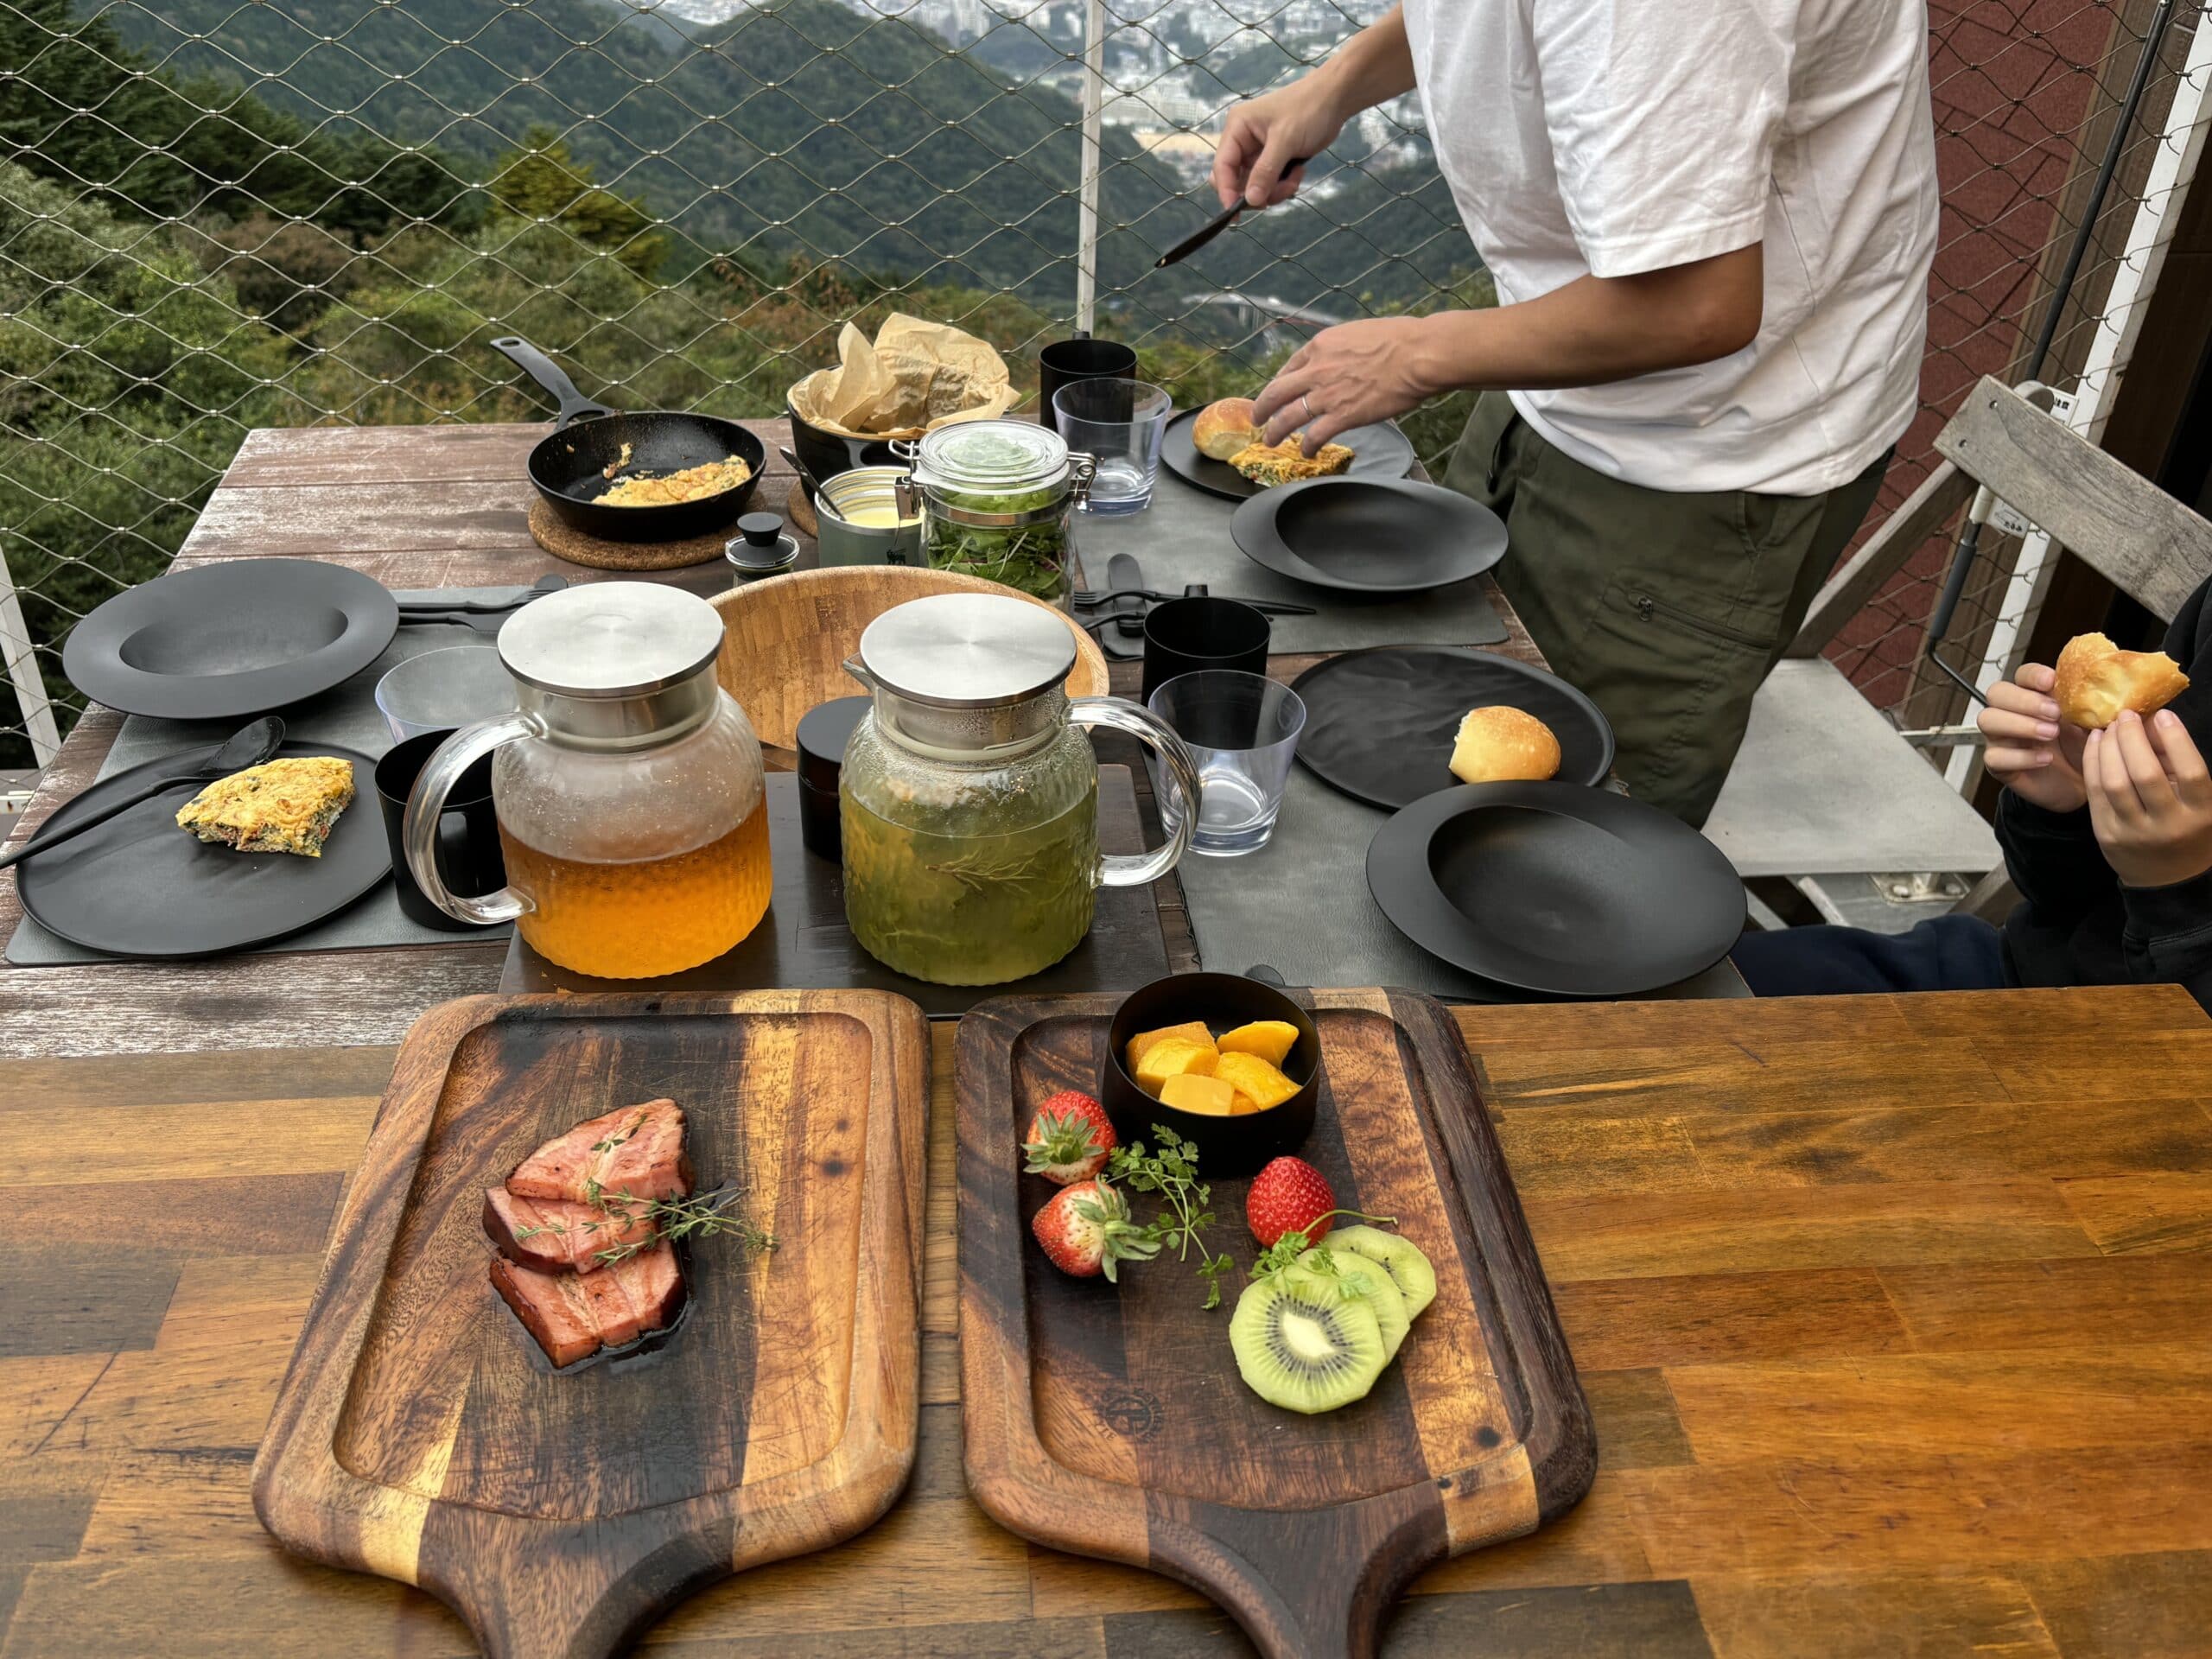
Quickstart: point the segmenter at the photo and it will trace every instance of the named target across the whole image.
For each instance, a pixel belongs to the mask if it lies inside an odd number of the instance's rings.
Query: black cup
[[[1058,419],[1054,406],[1054,396],[1061,387],[1074,381],[1103,378],[1135,380],[1138,358],[1135,349],[1122,343],[1079,336],[1041,347],[1038,356],[1040,423],[1058,432]]]
[[[439,874],[450,892],[464,897],[480,897],[504,887],[506,879],[491,791],[492,755],[487,754],[465,772],[449,793],[440,823],[436,857]],[[454,733],[448,730],[420,734],[393,747],[376,766],[375,781],[390,849],[398,901],[404,915],[421,925],[442,931],[469,931],[477,925],[448,915],[424,895],[409,868],[403,837],[403,824],[409,798],[416,779],[438,747]]]
[[[1145,619],[1141,698],[1147,702],[1159,686],[1180,675],[1211,669],[1265,674],[1271,629],[1268,616],[1252,607],[1233,600],[1208,596],[1186,596],[1156,604]]]

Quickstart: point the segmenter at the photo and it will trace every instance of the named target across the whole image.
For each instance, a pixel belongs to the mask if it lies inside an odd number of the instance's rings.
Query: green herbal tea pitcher
[[[1067,699],[1061,684],[1075,663],[1076,642],[1068,624],[1053,612],[1011,595],[952,593],[898,605],[869,625],[847,668],[874,696],[846,750],[840,781],[846,911],[854,935],[872,955],[901,974],[943,984],[995,984],[1033,975],[1065,957],[1090,931],[1097,887],[1149,884],[1173,868],[1188,844],[1199,785],[1190,751],[1170,728],[1137,704],[1111,697]],[[1168,843],[1144,855],[1102,856],[1097,849],[1097,771],[1085,728],[1125,730],[1157,751],[1179,800]]]

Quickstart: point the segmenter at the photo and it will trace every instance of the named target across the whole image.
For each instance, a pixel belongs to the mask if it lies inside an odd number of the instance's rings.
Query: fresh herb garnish
[[[1339,1271],[1335,1254],[1324,1246],[1314,1249],[1305,1230],[1285,1233],[1256,1259],[1248,1275],[1256,1281],[1299,1263],[1300,1257],[1313,1249],[1313,1259],[1304,1265],[1316,1271],[1332,1274]],[[1364,1224],[1395,1226],[1395,1217],[1379,1217],[1347,1210],[1332,1210],[1313,1218],[1314,1224],[1338,1217],[1350,1216]]]
[[[1154,1154],[1136,1141],[1114,1151],[1109,1164],[1109,1175],[1132,1190],[1158,1194],[1168,1207],[1147,1226],[1147,1233],[1161,1246],[1173,1245],[1179,1261],[1187,1261],[1193,1248],[1199,1255],[1198,1274],[1208,1281],[1208,1294],[1202,1306],[1210,1310],[1221,1306],[1220,1277],[1234,1270],[1235,1262],[1226,1252],[1211,1255],[1206,1249],[1202,1231],[1216,1219],[1205,1206],[1210,1201],[1210,1185],[1195,1179],[1198,1148],[1160,1124],[1153,1125],[1160,1149]]]
[[[652,1223],[655,1232],[593,1252],[594,1259],[601,1265],[613,1265],[638,1255],[663,1239],[673,1242],[685,1238],[734,1235],[747,1249],[758,1252],[776,1249],[779,1241],[734,1208],[745,1194],[733,1183],[704,1193],[676,1199],[641,1199],[622,1192],[607,1192],[595,1181],[586,1182],[586,1200],[607,1217],[580,1224],[580,1230],[590,1235],[602,1229],[624,1231],[644,1221]],[[518,1243],[547,1231],[563,1237],[569,1231],[564,1223],[514,1230]]]

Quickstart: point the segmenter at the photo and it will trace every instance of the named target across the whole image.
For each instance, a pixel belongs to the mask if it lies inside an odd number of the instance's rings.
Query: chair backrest
[[[2181,604],[2212,572],[2212,523],[2075,431],[1993,378],[1985,378],[1936,438],[1940,453],[2162,620],[2171,620]]]

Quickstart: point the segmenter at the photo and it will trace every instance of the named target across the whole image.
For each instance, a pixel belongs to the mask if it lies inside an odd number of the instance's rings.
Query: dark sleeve
[[[2000,793],[1995,830],[2011,876],[2039,925],[2069,930],[2094,906],[2109,899],[2119,882],[2096,843],[2088,809],[2060,815],[2032,804],[2008,789]]]
[[[2207,1008],[2212,1008],[2212,871],[2161,888],[2121,888],[2126,918],[2123,934],[2123,947],[2130,976],[2138,982],[2174,982],[2184,985]]]

